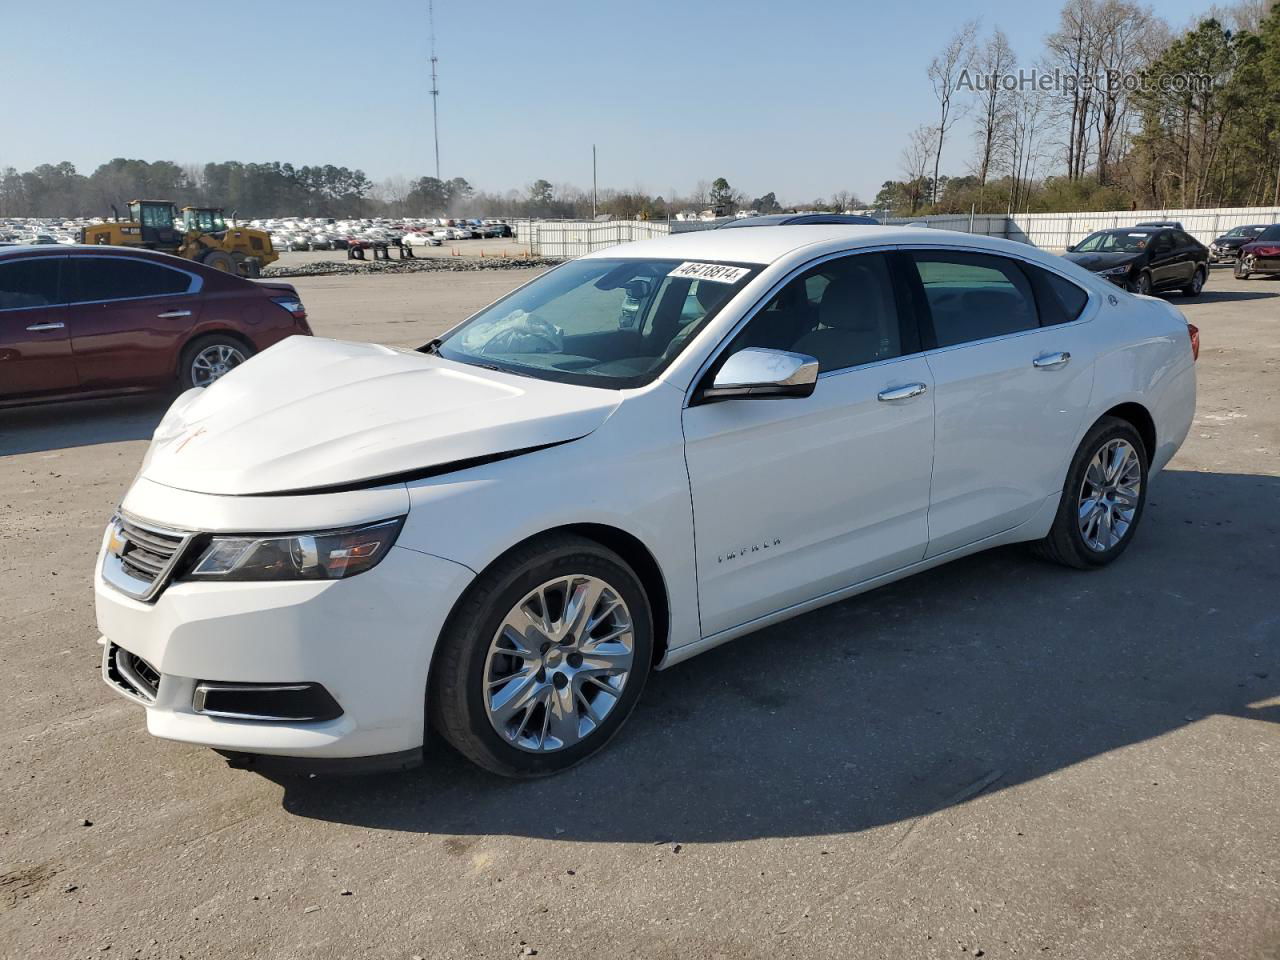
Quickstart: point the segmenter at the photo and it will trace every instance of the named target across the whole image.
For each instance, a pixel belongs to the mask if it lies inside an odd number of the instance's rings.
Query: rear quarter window
[[[1028,264],[1023,267],[1032,279],[1038,305],[1041,325],[1046,326],[1074,321],[1080,317],[1088,303],[1088,292],[1076,284],[1048,270]]]

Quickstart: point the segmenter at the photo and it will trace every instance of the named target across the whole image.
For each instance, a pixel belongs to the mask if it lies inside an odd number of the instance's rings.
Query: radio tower
[[[440,180],[440,164],[438,126],[438,104],[437,67],[438,59],[435,52],[434,16],[433,7],[433,0],[429,0],[429,14],[431,79],[432,83],[431,91],[433,112],[433,126],[436,180]]]

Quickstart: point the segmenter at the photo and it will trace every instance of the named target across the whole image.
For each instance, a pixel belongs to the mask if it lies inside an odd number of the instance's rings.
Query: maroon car
[[[205,386],[258,351],[294,334],[311,335],[304,308],[294,287],[286,283],[248,280],[160,252],[101,246],[20,246],[0,248],[0,406],[58,399],[70,399],[180,387]]]
[[[1234,270],[1235,277],[1239,279],[1248,279],[1253,275],[1271,275],[1280,274],[1280,224],[1274,224],[1269,226],[1251,241],[1240,247]]]

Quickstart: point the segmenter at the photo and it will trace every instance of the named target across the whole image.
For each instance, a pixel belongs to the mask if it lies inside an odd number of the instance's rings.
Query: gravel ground
[[[630,724],[602,757],[552,780],[515,784],[482,775],[436,744],[419,772],[365,779],[273,779],[229,768],[213,752],[148,738],[140,711],[100,683],[89,574],[102,525],[133,475],[164,402],[145,398],[0,412],[0,677],[0,955],[7,957],[321,958],[852,957],[1273,958],[1280,955],[1280,420],[1280,281],[1236,282],[1217,269],[1203,298],[1179,304],[1202,329],[1200,413],[1186,446],[1152,488],[1143,530],[1121,562],[1092,575],[1062,571],[1007,548],[976,556],[745,638],[653,678]],[[529,275],[482,272],[299,278],[317,334],[418,344]]]

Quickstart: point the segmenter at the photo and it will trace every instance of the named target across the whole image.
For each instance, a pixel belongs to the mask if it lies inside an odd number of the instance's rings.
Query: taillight
[[[272,301],[288,312],[297,320],[306,320],[306,310],[301,300],[296,296],[282,296],[272,298]]]
[[[1198,327],[1188,322],[1187,326],[1193,355],[1193,361],[1198,360],[1198,356],[1200,351],[1200,335]]]

